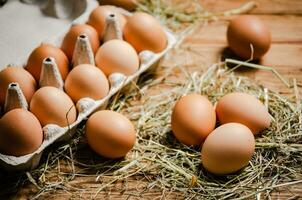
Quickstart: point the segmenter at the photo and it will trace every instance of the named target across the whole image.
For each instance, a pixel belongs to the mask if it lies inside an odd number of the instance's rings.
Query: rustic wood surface
[[[298,83],[300,92],[302,95],[302,0],[258,0],[258,7],[250,13],[258,16],[270,27],[272,34],[272,45],[270,50],[260,62],[261,64],[274,67],[291,83],[296,79]],[[184,41],[183,45],[188,47],[191,51],[181,53],[174,50],[166,57],[162,64],[166,66],[173,65],[174,59],[183,59],[186,66],[190,67],[197,63],[204,70],[213,63],[220,60],[223,53],[227,51],[227,45],[225,36],[228,19],[233,17],[229,17],[218,21],[212,22],[206,25],[201,25]],[[100,186],[100,182],[96,182],[94,176],[88,175],[96,173],[92,171],[85,176],[80,176],[68,183],[68,191],[63,189],[59,189],[53,192],[47,192],[40,198],[47,199],[68,199],[91,198]],[[155,199],[162,196],[163,192],[155,190],[150,190],[146,192],[141,190],[148,183],[141,181],[141,177],[127,181],[129,190],[125,193],[120,193],[119,188],[121,187],[118,183],[113,191],[107,197],[104,193],[100,193],[99,199],[125,199],[130,197],[130,199],[142,199],[142,196],[131,196],[130,191],[142,191],[144,200],[145,199]],[[243,74],[248,76],[256,80],[270,89],[290,96],[294,90],[292,88],[288,88],[270,72],[259,70],[244,70]],[[200,1],[201,5],[205,8],[211,11],[218,12],[238,7],[247,1],[241,0],[221,0],[219,1],[211,0]],[[275,192],[272,197],[274,199],[286,199],[290,198],[297,199],[302,198],[302,184],[291,187],[291,192],[285,189]],[[32,197],[37,191],[36,187],[31,184],[26,184],[21,188],[17,188],[9,197],[17,199],[26,199]],[[78,156],[82,161],[93,155],[89,150],[85,149]],[[181,194],[173,193],[168,193],[163,197],[170,199],[183,198]],[[70,170],[67,165],[61,164],[61,170]],[[14,185],[13,181],[8,181],[0,180],[0,182]],[[73,187],[83,188],[83,191],[69,189]]]

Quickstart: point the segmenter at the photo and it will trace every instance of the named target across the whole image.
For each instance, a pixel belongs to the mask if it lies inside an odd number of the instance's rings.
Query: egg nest
[[[68,143],[57,144],[46,150],[43,154],[40,166],[36,169],[29,172],[16,173],[8,175],[0,171],[1,183],[1,193],[16,192],[21,186],[25,187],[27,183],[31,183],[31,188],[23,192],[29,197],[36,198],[52,198],[60,194],[66,197],[75,199],[80,198],[122,197],[126,198],[149,199],[157,198],[182,199],[236,199],[256,198],[263,199],[268,198],[272,193],[281,190],[291,192],[291,187],[302,182],[302,126],[301,101],[298,94],[297,84],[290,85],[271,68],[233,60],[227,60],[213,65],[203,72],[204,67],[196,66],[194,71],[189,71],[183,63],[177,63],[159,68],[161,76],[157,77],[152,74],[144,74],[137,83],[132,83],[126,92],[122,92],[114,96],[111,100],[108,108],[124,114],[132,120],[137,130],[137,141],[135,147],[123,160],[112,160],[100,157],[89,149],[84,136],[85,123],[81,124],[72,140]],[[207,172],[201,164],[200,148],[194,148],[183,145],[175,139],[171,131],[170,120],[172,109],[176,101],[182,96],[189,93],[197,93],[207,96],[213,104],[224,95],[234,91],[249,93],[259,98],[268,109],[273,120],[271,126],[256,137],[256,147],[255,152],[248,166],[237,173],[225,176],[215,176]],[[293,91],[292,97],[286,97],[275,92],[268,90],[251,79],[237,75],[233,71],[241,65],[272,71],[287,85],[291,87]],[[231,69],[227,67],[228,62],[239,65]],[[184,53],[182,49],[178,45],[177,49],[178,53]],[[170,54],[165,59],[173,59]],[[179,76],[175,77],[178,71]]]
[[[119,195],[126,197],[149,198],[151,194],[167,198],[184,198],[188,199],[203,198],[215,199],[236,198],[242,199],[259,197],[266,198],[273,192],[288,187],[295,184],[301,183],[302,167],[302,154],[301,100],[297,100],[298,96],[297,85],[293,85],[294,94],[292,99],[268,90],[246,77],[239,76],[233,73],[231,69],[226,67],[226,61],[212,65],[206,72],[199,71],[189,72],[185,67],[177,66],[164,68],[165,75],[158,78],[146,73],[134,87],[126,92],[116,95],[111,101],[109,108],[125,114],[134,122],[137,132],[137,142],[134,148],[125,159],[117,160],[111,160],[100,157],[89,149],[83,136],[84,132],[84,123],[80,126],[75,137],[69,144],[61,144],[46,151],[38,169],[28,172],[22,176],[16,174],[16,182],[8,181],[14,185],[5,185],[5,188],[16,186],[30,181],[34,187],[33,192],[35,198],[49,196],[51,191],[62,192],[68,191],[73,193],[72,197],[80,197],[83,193],[92,197]],[[235,91],[248,93],[257,97],[266,105],[273,120],[271,126],[256,137],[256,150],[248,166],[237,173],[225,176],[215,176],[207,172],[201,165],[200,149],[186,146],[177,141],[171,132],[170,119],[172,109],[176,101],[182,96],[189,93],[197,93],[207,96],[213,104],[224,95]],[[94,187],[90,188],[76,179],[90,177]],[[176,81],[173,75],[179,69],[186,78]],[[158,92],[159,88],[166,88]]]

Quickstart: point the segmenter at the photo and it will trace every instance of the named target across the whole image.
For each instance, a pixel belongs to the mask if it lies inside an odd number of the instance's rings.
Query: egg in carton
[[[56,142],[61,141],[68,141],[72,137],[76,130],[78,124],[85,120],[94,112],[101,109],[105,109],[110,98],[118,92],[130,86],[132,82],[136,82],[139,76],[148,70],[154,70],[161,58],[173,47],[176,42],[176,38],[174,36],[168,29],[164,29],[167,39],[167,45],[165,49],[157,53],[145,50],[138,54],[140,62],[138,70],[134,73],[128,76],[121,73],[113,73],[108,76],[110,87],[108,94],[103,98],[96,100],[87,97],[79,99],[76,104],[77,116],[75,121],[67,126],[62,127],[56,124],[46,124],[43,128],[43,141],[39,148],[33,152],[29,154],[21,156],[13,156],[2,154],[0,154],[0,163],[2,167],[8,170],[24,170],[33,169],[38,166],[43,152],[47,147]],[[54,59],[50,57],[43,60],[42,69],[39,83],[40,87],[51,86],[63,91],[64,84],[56,63]],[[72,60],[73,66],[84,64],[96,65],[95,64],[94,54],[87,35],[83,34],[78,36],[73,53]],[[16,83],[11,83],[7,90],[7,97],[5,105],[5,110],[8,111],[15,108],[20,108],[27,109],[28,107],[26,100],[18,84]],[[113,39],[123,39],[122,32],[117,23],[113,15],[106,17],[107,25],[105,36],[105,41]],[[63,38],[68,31],[70,27],[59,36],[46,42],[59,47],[62,45]],[[82,24],[86,22],[90,13],[91,12],[87,11],[74,21],[71,26],[75,24]],[[98,6],[93,0],[87,0],[88,4],[92,9]],[[132,14],[122,9],[118,8],[121,13],[126,16],[131,16]]]

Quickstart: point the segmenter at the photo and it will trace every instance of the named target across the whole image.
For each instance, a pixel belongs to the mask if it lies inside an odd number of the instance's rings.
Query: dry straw
[[[151,191],[165,191],[161,196],[174,198],[174,195],[188,199],[202,198],[217,199],[237,198],[241,199],[248,198],[267,198],[273,191],[296,184],[301,183],[302,145],[301,112],[301,101],[298,97],[298,93],[293,86],[295,96],[292,100],[258,85],[253,81],[245,77],[237,76],[225,66],[225,61],[213,65],[204,73],[199,72],[187,73],[185,81],[176,83],[169,80],[170,74],[166,74],[166,78],[150,79],[148,83],[127,94],[123,93],[115,97],[118,101],[109,105],[111,109],[120,111],[125,114],[135,122],[138,135],[135,147],[126,159],[118,161],[109,161],[105,159],[90,158],[94,161],[88,164],[73,158],[81,143],[83,130],[79,129],[77,137],[71,143],[50,151],[44,165],[27,175],[32,183],[38,187],[41,195],[50,190],[62,189],[86,193],[84,189],[72,187],[67,183],[77,177],[90,176],[100,183],[98,187],[90,197],[109,194],[114,191],[129,196],[143,197]],[[248,93],[257,97],[266,104],[273,121],[271,127],[263,132],[260,136],[256,137],[256,150],[248,166],[238,173],[222,177],[218,177],[208,173],[202,168],[199,148],[188,147],[176,141],[171,132],[170,123],[171,111],[177,99],[188,93],[198,93],[207,96],[214,103],[225,94],[235,91]],[[117,188],[116,184],[138,179],[147,184],[138,191],[125,184]],[[173,89],[154,95],[148,95],[148,93],[159,86],[169,86]],[[68,173],[60,171],[60,166],[68,166]],[[55,181],[50,180],[52,176],[56,176]]]
[[[231,63],[246,67],[258,68],[264,70],[271,70],[271,68],[233,60],[228,60],[211,65],[205,72],[198,71],[189,72],[183,64],[177,64],[167,67],[164,75],[158,78],[148,75],[142,77],[138,84],[133,90],[119,94],[112,98],[109,108],[120,112],[126,115],[134,122],[137,132],[137,142],[134,148],[125,159],[117,160],[110,160],[99,157],[90,151],[84,139],[84,123],[80,126],[75,137],[67,144],[60,144],[44,153],[41,166],[37,169],[22,175],[17,173],[13,183],[10,179],[1,188],[9,190],[15,189],[28,181],[32,183],[35,193],[33,198],[46,197],[54,192],[70,193],[71,197],[78,198],[82,197],[91,198],[116,194],[122,195],[126,198],[135,197],[139,199],[152,198],[155,191],[159,199],[167,198],[204,199],[242,199],[251,198],[264,199],[270,196],[273,191],[286,188],[302,182],[302,125],[301,102],[296,81],[290,86],[293,91],[292,97],[285,97],[275,92],[270,91],[247,78],[236,75],[227,65]],[[222,177],[217,177],[205,171],[201,164],[200,149],[184,146],[176,140],[171,132],[170,121],[171,111],[176,101],[182,96],[189,93],[198,93],[207,96],[214,104],[221,96],[234,91],[244,92],[256,96],[267,106],[272,119],[272,124],[270,128],[262,132],[261,136],[256,137],[256,150],[248,166],[238,173]],[[95,188],[80,185],[79,179],[92,181]],[[175,71],[181,71],[183,78],[179,79],[172,78]],[[149,4],[145,4],[142,8],[146,9]],[[284,83],[288,85],[287,81],[281,78]],[[161,89],[160,93],[152,92]],[[178,51],[186,51],[180,47]],[[154,6],[158,1],[152,1]],[[157,11],[159,15],[164,11]],[[203,15],[209,15],[203,11]],[[155,13],[156,9],[152,8]]]
[[[202,23],[210,21],[219,19],[219,17],[223,17],[238,14],[244,13],[248,12],[258,5],[253,1],[248,2],[242,5],[241,7],[226,11],[216,13],[210,12],[204,9],[201,5],[198,0],[182,1],[184,0],[139,0],[140,4],[138,6],[138,10],[145,12],[150,13],[156,16],[167,26],[175,31],[182,29],[183,27],[197,23]]]

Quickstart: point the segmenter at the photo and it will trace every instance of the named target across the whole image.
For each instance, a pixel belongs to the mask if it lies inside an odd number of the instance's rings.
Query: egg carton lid
[[[60,0],[62,4],[64,2],[69,2],[73,4],[71,8],[69,4],[63,6],[59,5],[48,5],[48,10],[52,6],[56,6],[64,12],[73,12],[68,15],[68,18],[57,18],[55,12],[45,13],[41,6],[41,2],[50,3],[58,2],[60,1],[48,0],[30,0],[30,4],[25,4],[15,0],[16,1],[9,1],[2,7],[0,7],[0,22],[1,26],[0,33],[1,40],[0,41],[0,70],[4,69],[9,64],[16,65],[22,67],[32,50],[42,42],[60,34],[71,22],[88,13],[98,5],[97,0]]]

